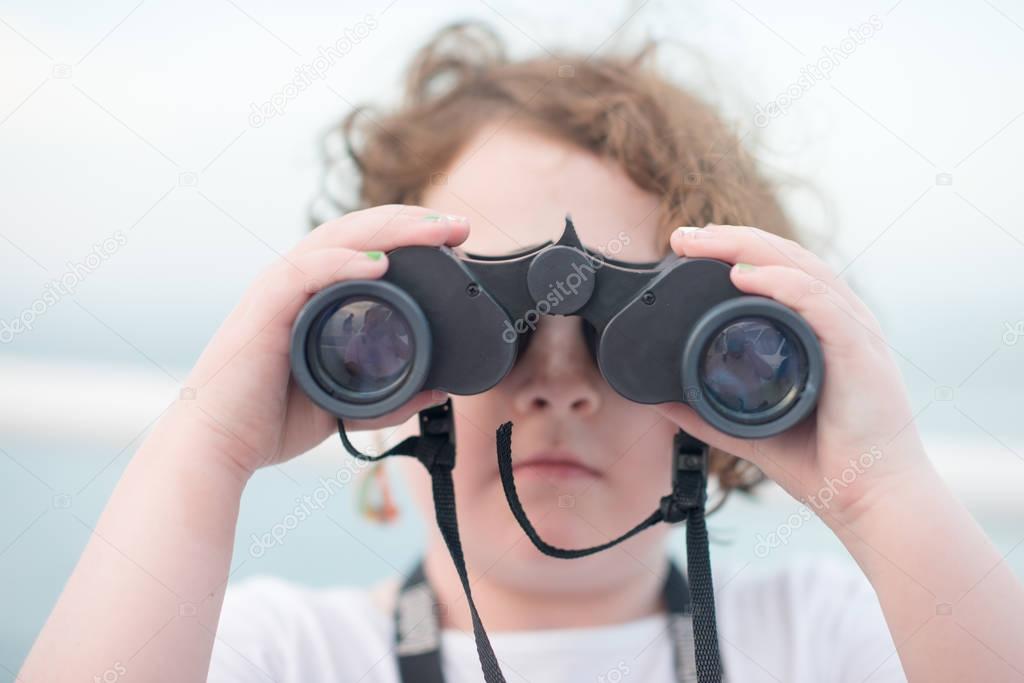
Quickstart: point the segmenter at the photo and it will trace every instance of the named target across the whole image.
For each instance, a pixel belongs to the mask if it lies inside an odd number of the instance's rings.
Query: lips
[[[513,464],[513,470],[517,477],[537,475],[549,478],[565,479],[576,478],[598,478],[603,476],[601,472],[585,463],[578,455],[570,451],[553,450],[535,453]]]

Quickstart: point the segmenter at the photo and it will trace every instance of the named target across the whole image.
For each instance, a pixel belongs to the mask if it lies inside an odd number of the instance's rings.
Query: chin
[[[580,477],[573,475],[562,479],[547,477],[531,472],[516,473],[516,489],[526,515],[542,540],[555,547],[567,549],[578,549],[602,544],[626,531],[624,520],[630,520],[630,526],[648,515],[650,511],[646,509],[630,512],[621,505],[621,497],[608,480]],[[481,536],[478,541],[490,545],[496,536],[513,541],[515,548],[505,550],[510,554],[514,552],[524,559],[551,560],[564,563],[569,561],[546,556],[534,547],[516,521],[508,505],[499,481],[488,495],[487,507],[470,513],[483,521],[474,530],[474,536]],[[493,520],[502,519],[502,531],[495,536]]]
[[[583,558],[565,559],[546,556],[532,544],[512,515],[496,472],[492,479],[460,497],[460,525],[463,535],[462,544],[473,572],[483,570],[509,584],[532,590],[588,590],[607,585],[609,581],[629,580],[632,571],[648,571],[659,562],[663,554],[663,538],[669,527],[649,529],[614,548]],[[621,534],[651,512],[647,507],[633,510],[631,505],[622,505],[623,491],[609,479],[580,476],[576,473],[523,471],[515,473],[517,492],[527,516],[542,540],[557,548],[580,549],[602,544]]]
[[[656,567],[663,553],[662,535],[649,530],[619,546],[587,557],[572,559],[555,558],[543,554],[526,539],[505,555],[490,570],[506,584],[531,593],[551,592],[561,594],[607,589],[611,585],[618,585],[632,580],[637,572],[649,572]],[[564,527],[560,530],[553,525],[543,528],[538,524],[537,529],[544,540],[558,547],[573,549],[592,546],[608,540],[608,538],[597,539],[591,530],[574,529]]]
[[[565,549],[580,549],[602,544],[625,531],[621,518],[611,518],[608,508],[593,504],[601,498],[601,493],[587,494],[587,500],[565,498],[562,505],[550,505],[551,493],[533,498],[528,489],[519,492],[528,517],[542,540],[555,547]],[[583,558],[565,559],[548,556],[535,547],[505,506],[509,526],[500,536],[514,539],[512,548],[506,546],[499,562],[518,565],[517,571],[528,573],[538,572],[549,575],[565,575],[579,579],[579,572],[603,567],[610,562],[621,562],[624,556],[623,549],[617,548]],[[625,543],[623,548],[638,553],[637,558],[650,551],[650,546],[657,541],[654,536],[642,538],[649,530]],[[486,539],[478,539],[484,544],[489,544]]]
[[[589,547],[603,543],[610,539],[614,533],[613,529],[617,526],[613,520],[601,518],[607,514],[607,509],[587,509],[595,506],[582,506],[577,502],[577,508],[568,508],[556,507],[534,522],[534,526],[543,539],[552,545],[563,548],[574,549]]]

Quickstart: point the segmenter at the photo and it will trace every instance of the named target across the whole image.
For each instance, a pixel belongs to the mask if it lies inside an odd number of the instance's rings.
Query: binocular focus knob
[[[573,315],[586,305],[594,292],[596,271],[600,266],[599,262],[596,266],[587,254],[569,246],[555,245],[547,248],[535,257],[528,270],[526,283],[539,313],[554,315]]]

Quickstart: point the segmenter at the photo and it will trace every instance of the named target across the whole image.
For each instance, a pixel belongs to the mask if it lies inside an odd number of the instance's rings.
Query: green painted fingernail
[[[421,219],[428,222],[439,222],[446,221],[449,223],[468,223],[468,219],[464,216],[449,214],[428,214]]]
[[[756,269],[756,266],[746,263],[737,263],[736,266],[737,270],[742,271],[751,271]]]
[[[382,251],[369,251],[364,253],[370,260],[377,261],[381,259],[384,255]]]

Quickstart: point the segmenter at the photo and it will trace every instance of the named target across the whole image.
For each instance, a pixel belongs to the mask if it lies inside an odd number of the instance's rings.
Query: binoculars
[[[339,282],[320,291],[303,308],[293,325],[290,354],[293,378],[315,403],[338,418],[362,419],[378,417],[398,408],[423,389],[439,389],[455,395],[473,395],[491,389],[510,372],[543,315],[579,316],[588,348],[604,380],[625,399],[644,404],[684,402],[718,430],[740,438],[761,438],[781,433],[806,417],[817,404],[824,373],[822,352],[815,334],[800,314],[769,298],[744,294],[730,282],[730,264],[714,259],[670,256],[658,263],[631,263],[610,258],[583,246],[568,215],[560,240],[503,256],[458,255],[447,247],[404,246],[388,253],[389,267],[382,279]]]

